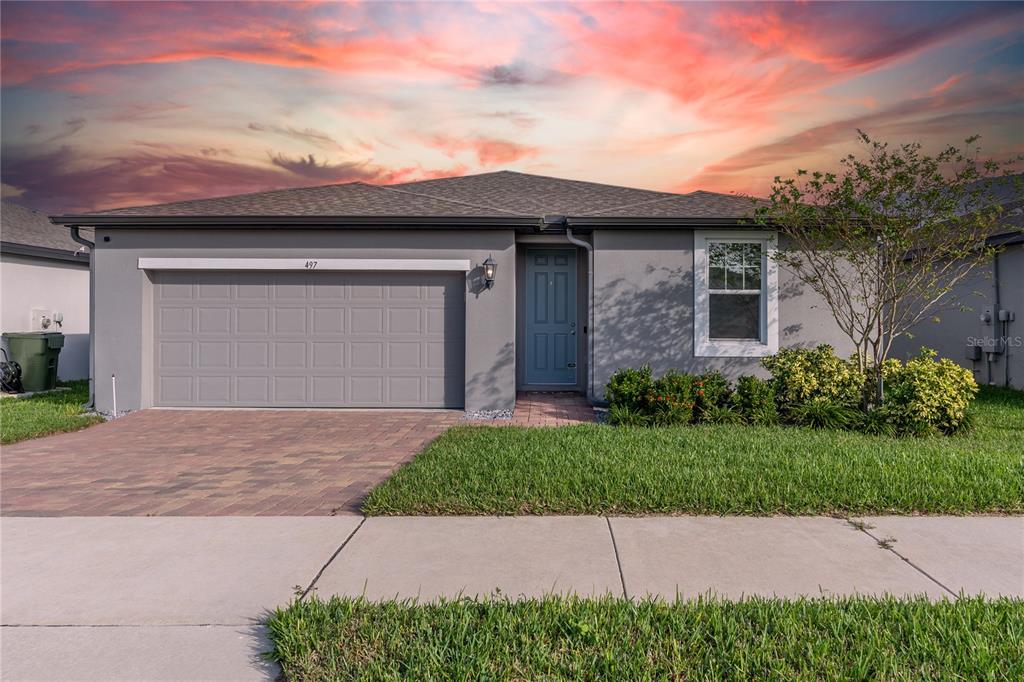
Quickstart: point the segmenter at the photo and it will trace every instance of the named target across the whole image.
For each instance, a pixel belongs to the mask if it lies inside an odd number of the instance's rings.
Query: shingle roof
[[[0,206],[0,240],[6,246],[24,246],[50,250],[72,254],[81,252],[86,261],[88,257],[88,250],[71,239],[68,228],[52,224],[45,213],[4,200]],[[92,240],[92,230],[82,229],[82,236]]]
[[[373,185],[360,182],[304,188],[286,189],[231,196],[107,210],[83,216],[64,216],[69,223],[76,218],[89,225],[88,218],[170,218],[265,217],[348,218],[359,217],[533,219],[549,215],[585,218],[741,219],[751,212],[751,201],[747,198],[701,191],[685,194],[670,193],[506,171],[389,185]]]
[[[275,190],[255,193],[143,206],[112,209],[92,214],[100,216],[382,216],[456,216],[511,215],[511,213],[401,190],[397,187],[373,185],[360,182],[312,187]]]

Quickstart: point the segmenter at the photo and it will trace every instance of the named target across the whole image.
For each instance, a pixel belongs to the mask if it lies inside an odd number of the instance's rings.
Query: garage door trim
[[[138,258],[138,270],[317,270],[338,271],[456,271],[467,272],[471,270],[471,261],[467,259],[361,259],[313,258],[162,258]]]

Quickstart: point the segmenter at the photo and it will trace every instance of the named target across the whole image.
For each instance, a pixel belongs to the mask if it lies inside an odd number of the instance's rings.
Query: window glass
[[[758,243],[733,243],[713,242],[708,244],[709,285],[708,334],[710,339],[760,340],[761,326],[762,266],[762,245]]]
[[[762,245],[757,243],[729,243],[713,242],[708,245],[709,279],[709,288],[713,290],[748,291],[760,289],[762,262],[761,253]]]
[[[713,294],[709,295],[709,339],[735,339],[760,340],[760,294]]]

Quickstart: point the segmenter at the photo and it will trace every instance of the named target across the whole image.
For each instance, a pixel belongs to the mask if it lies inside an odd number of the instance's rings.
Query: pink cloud
[[[479,136],[460,138],[447,135],[436,135],[425,140],[427,145],[439,150],[451,157],[459,153],[467,151],[474,154],[481,165],[489,166],[512,163],[527,158],[536,156],[541,151],[538,147],[520,144],[512,141]]]

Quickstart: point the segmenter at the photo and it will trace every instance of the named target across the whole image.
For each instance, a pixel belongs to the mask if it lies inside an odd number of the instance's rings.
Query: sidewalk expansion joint
[[[893,546],[894,539],[888,538],[880,538],[871,533],[868,528],[862,523],[854,523],[847,518],[847,522],[856,529],[873,539],[879,547],[892,553],[914,569],[943,589],[956,599],[960,598],[959,594],[955,592],[908,558],[908,557],[895,550]]]
[[[620,556],[611,523],[610,517],[605,517],[609,532],[612,544],[624,598],[628,599],[630,598],[627,590]]]
[[[367,519],[364,515],[359,523],[320,569],[306,588],[298,597],[299,601],[304,600],[307,596],[315,587],[318,581],[325,571],[338,556],[361,528]]]

